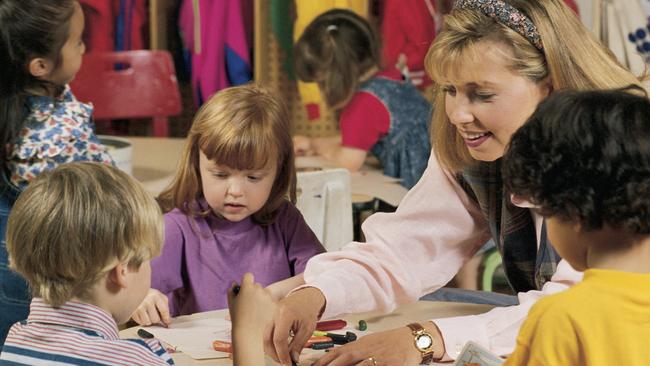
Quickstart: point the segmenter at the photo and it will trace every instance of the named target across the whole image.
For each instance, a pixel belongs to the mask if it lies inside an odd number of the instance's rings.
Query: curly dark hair
[[[578,222],[588,230],[598,230],[605,224],[637,234],[650,234],[650,100],[646,97],[634,95],[629,88],[603,91],[565,91],[554,94],[541,103],[525,125],[514,134],[503,160],[503,174],[506,190],[539,206],[539,212],[544,216],[556,216],[567,221]]]

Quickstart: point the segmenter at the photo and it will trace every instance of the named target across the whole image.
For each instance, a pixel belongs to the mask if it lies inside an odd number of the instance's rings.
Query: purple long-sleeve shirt
[[[214,215],[194,218],[186,215],[176,208],[164,215],[165,225],[165,239],[161,255],[152,260],[152,287],[168,295],[171,315],[176,316],[205,311],[227,308],[227,291],[234,281],[239,281],[246,272],[253,272],[256,281],[265,286],[303,272],[308,259],[325,250],[307,224],[301,214],[292,203],[286,202],[279,210],[275,222],[267,226],[256,224],[250,217],[239,222],[232,222]]]

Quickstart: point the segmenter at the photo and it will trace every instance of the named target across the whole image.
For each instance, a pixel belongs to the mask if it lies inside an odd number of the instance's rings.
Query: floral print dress
[[[95,134],[92,116],[93,109],[92,105],[78,102],[67,85],[60,96],[54,98],[43,96],[30,96],[27,102],[29,110],[24,127],[9,149],[7,165],[11,183],[22,190],[26,187],[28,183],[42,172],[53,169],[61,164],[76,161],[94,161],[109,164],[115,164],[106,147],[101,144]]]

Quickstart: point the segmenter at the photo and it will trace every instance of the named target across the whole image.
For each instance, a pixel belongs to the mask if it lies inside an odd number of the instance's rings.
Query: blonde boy
[[[7,233],[7,247],[12,268],[26,278],[34,294],[28,318],[12,326],[0,357],[0,364],[23,365],[53,364],[60,365],[162,365],[173,364],[170,357],[157,341],[119,340],[117,325],[126,321],[147,293],[150,285],[150,259],[159,253],[162,240],[162,216],[154,199],[148,195],[134,179],[113,167],[96,163],[80,162],[67,164],[38,176],[18,198],[9,217]]]

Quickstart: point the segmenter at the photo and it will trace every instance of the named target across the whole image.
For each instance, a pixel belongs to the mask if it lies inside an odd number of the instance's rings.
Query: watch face
[[[428,335],[420,335],[416,340],[416,345],[418,349],[423,350],[427,350],[431,347],[433,342],[431,337]]]

